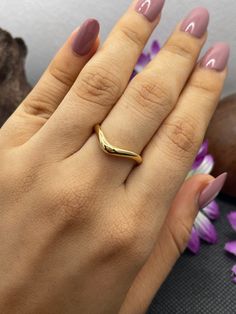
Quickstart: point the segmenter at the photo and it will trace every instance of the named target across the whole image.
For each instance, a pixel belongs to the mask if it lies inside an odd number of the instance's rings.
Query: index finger
[[[47,147],[52,147],[52,151],[55,152],[54,147],[60,147],[63,145],[64,149],[56,152],[57,156],[63,154],[62,158],[70,155],[80,149],[93,132],[93,127],[104,119],[117,101],[123,93],[130,79],[132,72],[139,57],[149,37],[159,21],[162,8],[164,4],[164,0],[141,0],[134,2],[116,25],[102,47],[92,59],[87,64],[82,71],[69,92],[62,102],[55,113],[39,133],[45,148],[45,140],[48,144]]]

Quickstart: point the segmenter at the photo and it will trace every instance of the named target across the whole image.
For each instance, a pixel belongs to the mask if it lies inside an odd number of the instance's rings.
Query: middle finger
[[[205,41],[207,36],[206,32],[209,20],[209,14],[207,10],[203,8],[197,8],[191,12],[183,22],[179,25],[156,58],[147,66],[145,70],[134,78],[124,94],[105,120],[102,125],[102,129],[109,142],[115,146],[130,150],[140,154],[162,123],[173,110],[180,95],[195,65],[202,47]],[[133,167],[133,163],[129,160],[111,158],[103,153],[98,146],[95,134],[84,146],[84,150],[88,150],[90,156],[104,155],[100,159],[99,167],[101,167],[102,159],[106,168],[111,169],[113,174],[119,181],[125,180],[128,174]]]

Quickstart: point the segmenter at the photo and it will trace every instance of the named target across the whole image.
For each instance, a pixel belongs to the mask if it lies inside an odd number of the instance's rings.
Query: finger
[[[99,44],[98,36],[99,30],[99,23],[93,19],[89,19],[84,22],[80,28],[74,31],[59,51],[51,62],[39,81],[34,88],[2,128],[2,136],[8,145],[18,145],[24,143],[28,139],[42,127],[59,105],[71,87],[84,66],[93,55],[97,49]]]
[[[190,34],[186,32],[186,19],[180,26],[179,24],[170,38],[154,60],[150,63],[144,71],[135,77],[118,103],[113,109],[105,120],[102,125],[102,129],[108,138],[108,141],[116,146],[140,153],[148,143],[162,123],[174,107],[180,94],[194,67],[202,47],[206,39],[206,32],[209,19],[209,14],[207,9],[199,8],[192,11],[187,18],[188,24],[196,20],[197,30],[201,29],[201,33],[195,32]],[[122,160],[116,161],[112,160],[106,156],[104,159],[106,166],[113,165],[113,173],[117,173],[117,179],[124,182],[134,163]],[[97,146],[93,141],[90,145]]]
[[[102,121],[119,98],[128,84],[131,75],[137,61],[147,41],[153,30],[159,21],[159,15],[165,0],[153,0],[150,7],[141,5],[149,2],[144,0],[136,6],[136,0],[131,6],[114,28],[102,48],[83,70],[67,95],[55,113],[41,131],[37,139],[39,145],[47,146],[52,148],[52,155],[56,153],[59,158],[64,158],[79,150],[92,133],[94,125]],[[63,145],[63,150],[60,149]]]
[[[197,175],[185,181],[175,198],[162,229],[159,235],[153,251],[146,263],[136,278],[127,295],[124,303],[119,314],[123,314],[127,313],[132,314],[142,314],[146,313],[148,307],[159,289],[172,269],[177,260],[185,249],[189,239],[194,220],[198,212],[198,200],[201,192],[213,179],[213,177],[206,175]]]
[[[227,72],[226,67],[229,56],[229,46],[225,44],[219,43],[209,50],[194,71],[175,108],[155,135],[143,155],[144,162],[141,166],[134,170],[127,183],[141,194],[144,186],[149,185],[151,195],[158,189],[158,181],[153,173],[158,174],[158,177],[162,178],[162,193],[170,198],[175,194],[188,172],[201,145],[208,126],[213,114],[216,109],[226,76]]]

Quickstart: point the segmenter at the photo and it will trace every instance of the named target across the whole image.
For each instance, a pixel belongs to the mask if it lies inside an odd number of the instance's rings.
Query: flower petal
[[[198,168],[200,166],[208,152],[208,140],[207,140],[205,141],[204,141],[196,157],[192,167],[194,169]]]
[[[161,48],[159,43],[156,39],[155,41],[153,41],[151,48],[151,59],[153,59],[157,54],[159,52]]]
[[[216,230],[214,226],[208,218],[201,212],[200,211],[194,223],[194,225],[197,231],[200,238],[211,244],[213,244],[217,242],[217,234]]]
[[[216,201],[212,201],[208,206],[202,209],[202,210],[207,216],[209,218],[213,220],[218,219],[220,215],[219,205],[218,205]]]
[[[229,222],[234,230],[236,231],[236,212],[232,212],[228,214],[227,217],[229,221]]]
[[[227,243],[226,242],[225,249],[227,252],[232,254],[236,256],[236,241],[232,241]]]
[[[131,81],[138,73],[136,70],[134,70],[130,78]]]
[[[200,148],[200,149],[197,156],[198,158],[203,157],[205,157],[207,155],[208,151],[208,149],[209,145],[208,140],[205,140]]]
[[[197,168],[193,169],[193,173],[196,174],[207,174],[211,173],[212,170],[214,165],[214,160],[212,156],[210,155],[206,155],[203,160],[202,162]]]
[[[234,266],[233,266],[232,270],[232,274],[233,282],[236,283],[236,265]]]
[[[198,234],[195,228],[193,226],[192,230],[188,244],[188,248],[192,253],[197,254],[199,252],[200,248],[200,239]]]
[[[202,163],[204,159],[205,158],[199,158],[195,159],[195,160],[192,166],[192,169],[197,170],[197,169]]]
[[[146,65],[151,61],[151,58],[149,52],[148,54],[142,53],[139,58],[136,65],[135,69],[137,72],[141,72]]]

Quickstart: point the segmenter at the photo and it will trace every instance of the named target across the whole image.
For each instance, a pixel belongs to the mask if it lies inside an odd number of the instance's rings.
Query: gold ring
[[[106,153],[110,155],[119,157],[131,159],[135,161],[139,164],[143,163],[142,162],[142,157],[138,154],[134,152],[122,149],[114,146],[109,143],[101,129],[100,125],[98,124],[96,125],[95,125],[94,129],[98,137],[101,149]]]

